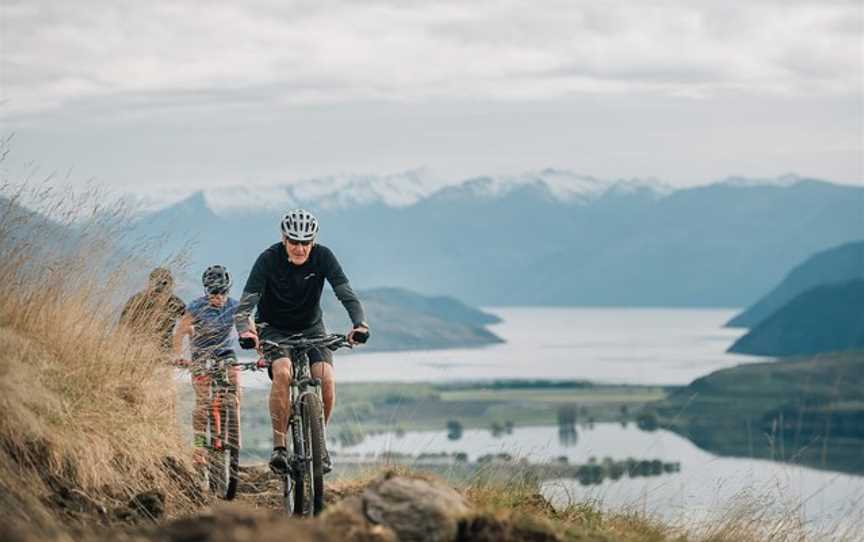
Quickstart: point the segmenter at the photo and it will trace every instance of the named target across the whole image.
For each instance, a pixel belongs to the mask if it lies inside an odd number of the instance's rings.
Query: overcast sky
[[[676,185],[704,183],[731,175],[771,177],[791,172],[849,183],[863,183],[864,137],[862,102],[862,1],[848,1],[522,1],[304,1],[188,2],[0,0],[0,134],[16,134],[7,169],[17,176],[28,167],[120,187],[140,187],[144,183],[196,187],[242,183],[274,183],[333,173],[391,173],[420,166],[453,178],[486,173],[514,173],[550,166],[605,178],[654,177]]]

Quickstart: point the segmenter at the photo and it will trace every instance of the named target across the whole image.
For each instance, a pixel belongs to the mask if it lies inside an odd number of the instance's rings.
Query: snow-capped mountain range
[[[555,169],[510,176],[484,176],[451,183],[421,169],[393,175],[375,176],[336,176],[267,187],[229,187],[204,190],[141,217],[136,226],[147,237],[173,240],[160,245],[166,256],[192,246],[186,257],[192,271],[217,262],[229,266],[240,285],[262,249],[279,240],[279,219],[287,207],[304,206],[315,212],[322,222],[320,242],[334,250],[357,288],[400,287],[431,295],[448,294],[476,305],[550,304],[569,305],[714,306],[734,307],[750,304],[780,280],[785,272],[815,252],[864,237],[861,210],[864,188],[788,176],[767,181],[732,178],[709,185],[674,189],[653,180],[607,181]]]
[[[484,176],[455,181],[442,178],[427,169],[415,169],[398,173],[381,175],[337,175],[306,179],[284,184],[220,186],[201,190],[207,207],[218,214],[227,214],[250,209],[274,210],[302,206],[322,210],[333,210],[377,204],[395,208],[408,207],[440,194],[459,192],[466,196],[492,199],[501,197],[521,188],[530,187],[546,192],[550,197],[563,203],[586,203],[610,192],[624,193],[640,190],[650,191],[660,197],[673,191],[672,187],[653,179],[605,180],[564,170],[550,169],[513,175]],[[150,212],[166,207],[188,196],[189,192],[173,192],[169,190],[154,194],[138,194],[143,210]]]

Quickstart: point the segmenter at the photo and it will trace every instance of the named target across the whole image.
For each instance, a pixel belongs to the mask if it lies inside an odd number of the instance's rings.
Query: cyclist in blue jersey
[[[204,460],[203,448],[206,444],[207,413],[210,378],[207,368],[208,361],[221,360],[228,362],[237,360],[232,344],[232,333],[238,301],[227,296],[231,286],[231,277],[227,269],[220,265],[212,265],[205,270],[201,278],[206,294],[194,300],[187,306],[186,311],[176,327],[173,336],[173,351],[179,365],[191,367],[193,388],[196,396],[192,422],[194,436],[195,460],[199,462]],[[238,390],[237,396],[239,401],[239,375],[235,367],[228,371],[228,379]],[[186,336],[190,337],[191,361],[182,358],[183,339]]]

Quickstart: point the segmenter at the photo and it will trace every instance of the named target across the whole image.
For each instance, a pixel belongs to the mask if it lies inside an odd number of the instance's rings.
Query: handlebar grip
[[[366,343],[368,341],[370,334],[369,332],[355,331],[352,337],[355,342],[362,344]]]
[[[250,337],[239,337],[239,343],[241,348],[245,350],[254,349],[256,345],[256,341]]]

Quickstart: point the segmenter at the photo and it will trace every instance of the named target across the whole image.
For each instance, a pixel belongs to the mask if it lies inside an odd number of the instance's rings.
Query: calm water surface
[[[487,308],[504,321],[488,328],[508,342],[476,349],[387,353],[354,353],[338,358],[337,373],[340,381],[373,381],[377,380],[428,381],[523,378],[584,379],[601,382],[644,384],[684,384],[717,369],[760,359],[754,357],[726,354],[725,350],[743,331],[721,327],[736,311],[732,310],[561,308]]]
[[[495,307],[483,309],[500,316],[504,322],[488,327],[507,343],[471,349],[427,350],[400,352],[363,353],[362,347],[353,352],[338,351],[335,366],[338,382],[385,381],[439,381],[506,379],[583,379],[599,382],[641,384],[686,384],[715,370],[739,364],[765,360],[757,357],[728,354],[724,352],[744,331],[721,327],[738,311],[729,309],[528,308]],[[244,374],[244,385],[255,387],[269,386],[267,375],[260,374]]]

